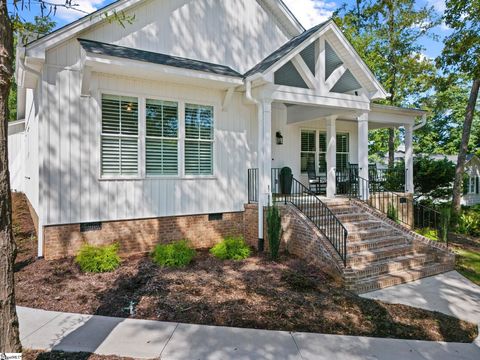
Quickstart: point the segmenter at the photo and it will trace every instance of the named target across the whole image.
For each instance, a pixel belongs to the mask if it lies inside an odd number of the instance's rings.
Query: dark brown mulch
[[[191,265],[182,269],[157,268],[146,256],[136,256],[124,259],[118,271],[102,274],[82,274],[72,258],[55,261],[38,260],[23,267],[16,274],[16,297],[19,305],[51,310],[123,317],[130,317],[128,307],[132,301],[135,306],[135,318],[213,325],[309,332],[442,341],[471,342],[477,336],[477,326],[443,314],[401,305],[393,305],[361,298],[343,289],[341,285],[325,273],[291,256],[284,255],[279,262],[272,262],[260,256],[254,256],[241,262],[223,261],[213,258],[207,251],[200,251]]]
[[[460,248],[460,249],[464,249],[472,251],[480,251],[480,238],[476,237],[474,237],[462,234],[453,233],[449,233],[448,238],[449,236],[449,245]]]
[[[71,360],[134,360],[131,358],[120,357],[114,356],[104,356],[93,354],[80,352],[74,353],[58,351],[47,352],[39,351],[27,350],[22,353],[22,360],[62,360],[66,359]]]

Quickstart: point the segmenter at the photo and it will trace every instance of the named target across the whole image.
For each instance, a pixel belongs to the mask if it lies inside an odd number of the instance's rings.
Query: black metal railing
[[[385,169],[379,169],[371,167],[369,169],[369,181],[372,187],[373,187],[378,191],[403,191],[405,188],[405,169],[400,167],[389,168]]]
[[[277,201],[283,201],[285,204],[290,203],[300,210],[326,237],[332,245],[342,260],[345,267],[347,260],[347,242],[348,232],[346,228],[330,209],[308,188],[295,178],[292,178],[292,184],[290,194],[277,194]]]
[[[254,203],[258,202],[258,184],[259,180],[258,175],[258,168],[251,168],[253,169],[248,169],[248,203]]]
[[[437,240],[441,240],[444,236],[447,247],[448,245],[448,238],[441,233],[447,231],[440,212],[432,208],[425,206],[402,194],[389,191],[377,186],[377,184],[361,177],[357,177],[355,186],[349,186],[350,193],[347,195],[351,198],[356,198],[365,202],[370,206],[385,214],[389,218],[394,221],[403,224],[425,236]]]
[[[280,187],[280,169],[276,168],[272,168],[272,177],[271,188],[273,196],[273,201],[278,203],[291,204],[301,211],[309,220],[313,222],[318,229],[322,232],[332,245],[342,260],[345,267],[347,260],[347,243],[348,231],[331,210],[308,188],[299,181],[292,177],[292,182],[290,190],[287,194],[282,194]],[[258,202],[258,169],[248,169],[248,199],[250,203]]]

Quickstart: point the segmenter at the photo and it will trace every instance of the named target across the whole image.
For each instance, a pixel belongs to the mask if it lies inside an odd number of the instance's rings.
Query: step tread
[[[366,271],[386,265],[401,265],[406,262],[409,262],[413,260],[420,260],[422,259],[429,260],[428,263],[432,263],[435,262],[435,256],[432,254],[424,253],[414,254],[410,254],[387,259],[383,259],[378,261],[371,262],[367,264],[363,267],[356,266],[352,266],[352,270],[357,270],[358,272],[362,272]],[[430,261],[429,258],[433,258]]]

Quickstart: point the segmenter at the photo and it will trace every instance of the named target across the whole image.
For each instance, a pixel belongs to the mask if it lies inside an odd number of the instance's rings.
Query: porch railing
[[[348,187],[349,191],[348,196],[351,198],[355,198],[359,199],[388,216],[393,221],[403,224],[420,233],[428,237],[433,237],[437,240],[443,239],[442,232],[447,231],[443,226],[443,220],[440,212],[432,208],[423,205],[412,199],[401,194],[385,190],[369,180],[357,176],[357,180]],[[446,244],[448,247],[448,238],[446,237]]]
[[[325,236],[332,245],[342,260],[345,267],[347,260],[347,243],[348,231],[331,210],[308,188],[299,181],[292,177],[292,184],[288,194],[282,194],[280,190],[279,169],[272,169],[272,194],[274,194],[274,201],[278,203],[290,204],[294,206],[304,214]],[[248,169],[248,190],[249,202],[258,202],[258,169]]]

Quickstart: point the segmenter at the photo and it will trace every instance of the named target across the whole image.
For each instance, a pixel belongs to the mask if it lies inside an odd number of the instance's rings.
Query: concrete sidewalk
[[[224,360],[231,359],[255,359],[336,360],[378,359],[399,360],[412,359],[416,360],[435,359],[480,359],[480,343],[466,344],[386,339],[318,334],[298,333],[194,325],[142,320],[126,319],[55,312],[19,307],[20,331],[23,347],[33,349],[95,352],[104,355],[114,355],[137,358],[186,359]]]

